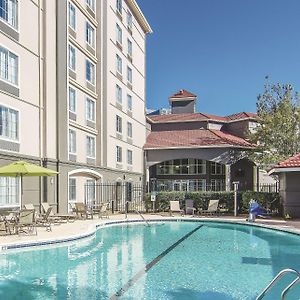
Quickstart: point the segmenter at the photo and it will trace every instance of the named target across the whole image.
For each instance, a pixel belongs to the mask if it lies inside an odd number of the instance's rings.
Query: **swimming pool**
[[[71,244],[48,248],[26,249],[15,251],[9,251],[0,254],[0,299],[152,299],[170,299],[174,300],[197,299],[227,300],[254,299],[272,278],[283,268],[294,268],[300,270],[300,236],[253,226],[212,222],[165,222],[163,223],[151,223],[151,227],[141,224],[126,224],[100,228],[94,236]],[[277,299],[281,290],[293,277],[288,275],[265,299]],[[300,299],[300,285],[288,294],[288,299]]]

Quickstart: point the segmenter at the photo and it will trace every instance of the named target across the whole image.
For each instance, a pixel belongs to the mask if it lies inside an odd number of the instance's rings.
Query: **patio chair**
[[[36,223],[35,222],[34,217],[35,211],[33,210],[22,209],[24,210],[20,210],[18,220],[16,224],[16,230],[19,236],[21,232],[22,232],[26,234],[33,234],[37,235]]]
[[[83,219],[88,219],[90,217],[92,220],[93,218],[93,211],[87,208],[85,204],[81,202],[75,202],[76,214],[78,218]]]
[[[52,220],[51,220],[50,216],[52,211],[52,207],[49,207],[46,212],[45,214],[44,214],[40,217],[36,219],[36,221],[37,225],[41,225],[45,227],[46,227],[47,232],[48,231],[52,231],[51,225],[51,221],[54,221]]]
[[[0,222],[0,232],[4,232],[5,234],[10,233],[9,227],[5,218],[6,217],[2,217],[1,215]]]
[[[190,214],[194,216],[196,209],[195,207],[194,209],[194,200],[190,199],[186,199],[185,202],[185,214]]]
[[[108,211],[109,202],[105,202],[107,203],[103,203],[100,208],[98,214],[98,218],[109,218]]]
[[[173,216],[173,213],[180,213],[180,215],[184,215],[184,212],[181,208],[180,210],[180,206],[179,201],[170,201],[170,215]]]
[[[219,200],[209,200],[209,202],[207,210],[200,210],[200,214],[204,214],[213,215],[219,213]]]
[[[72,220],[75,221],[76,217],[76,215],[72,214],[65,214],[55,213],[54,214],[53,209],[51,209],[50,214],[49,216],[50,220],[57,221],[59,223],[63,222],[64,221],[68,221]],[[50,207],[53,208],[46,202],[44,202],[41,204],[45,214]]]
[[[32,203],[27,203],[29,204],[24,204],[24,208],[28,210],[34,210],[34,216],[35,220],[38,219],[39,215],[34,206]]]

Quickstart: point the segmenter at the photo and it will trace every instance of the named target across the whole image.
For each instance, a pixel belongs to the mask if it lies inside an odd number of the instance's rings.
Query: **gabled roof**
[[[294,156],[287,159],[281,162],[273,168],[268,172],[271,176],[271,174],[276,174],[284,172],[300,172],[300,153],[299,153]]]
[[[180,90],[176,93],[170,96],[169,99],[179,99],[184,98],[182,99],[187,98],[194,98],[198,97],[194,94],[186,90],[182,89]]]
[[[233,114],[226,117],[229,120],[227,121],[232,120],[236,120],[245,119],[254,118],[256,119],[258,117],[257,114],[249,112],[241,112],[239,113]]]
[[[161,131],[155,131],[150,133],[147,138],[146,143],[144,146],[145,149],[158,149],[187,148],[201,148],[224,147],[251,148],[256,147],[245,140],[241,138],[222,131],[217,130],[201,129],[196,130],[183,130]]]

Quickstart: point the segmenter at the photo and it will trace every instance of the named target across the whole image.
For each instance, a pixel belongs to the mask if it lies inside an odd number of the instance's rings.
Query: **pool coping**
[[[72,235],[68,236],[69,237],[44,239],[37,241],[28,241],[5,243],[0,243],[0,252],[12,250],[30,248],[34,249],[38,247],[49,245],[64,245],[68,243],[83,239],[88,238],[96,234],[97,230],[102,227],[111,226],[115,226],[123,224],[130,224],[147,223],[143,220],[139,219],[125,219],[121,220],[108,220],[102,223],[94,224],[89,225],[88,229],[84,233]],[[283,228],[279,225],[251,222],[243,220],[232,219],[212,218],[191,218],[187,219],[183,217],[179,217],[173,218],[161,217],[163,218],[147,219],[145,220],[150,223],[169,222],[186,222],[203,223],[207,222],[214,223],[237,224],[247,226],[251,226],[269,229],[270,230],[278,231],[292,234],[300,236],[300,230],[295,228]]]

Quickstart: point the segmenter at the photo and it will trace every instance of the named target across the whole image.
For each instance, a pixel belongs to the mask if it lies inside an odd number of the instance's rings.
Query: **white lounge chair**
[[[170,201],[170,215],[173,216],[173,213],[179,213],[180,215],[184,215],[184,212],[181,208],[180,210],[180,206],[179,201]]]
[[[219,200],[209,200],[209,202],[207,210],[200,210],[200,214],[207,214],[211,215],[219,213]]]

